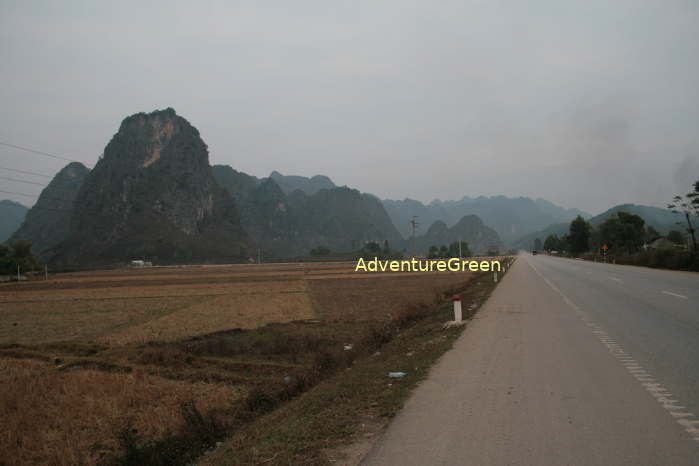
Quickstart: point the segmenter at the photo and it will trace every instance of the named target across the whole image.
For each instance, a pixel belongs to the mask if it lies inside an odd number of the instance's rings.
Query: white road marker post
[[[458,323],[462,321],[462,310],[461,299],[459,295],[455,295],[453,299],[454,315],[454,320],[457,324]]]

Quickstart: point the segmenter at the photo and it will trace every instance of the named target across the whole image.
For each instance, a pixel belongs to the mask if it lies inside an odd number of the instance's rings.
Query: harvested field
[[[122,464],[180,464],[193,459],[227,432],[311,386],[330,373],[374,351],[411,320],[424,315],[465,287],[476,273],[355,273],[351,263],[321,263],[151,268],[62,274],[49,280],[0,285],[0,415],[8,427],[0,439],[0,448],[9,464],[111,464],[122,458]],[[124,454],[133,462],[123,463]]]
[[[0,285],[0,345],[9,343],[30,344],[69,340],[81,340],[119,344],[169,341],[233,328],[250,329],[270,323],[320,318],[357,320],[382,318],[407,305],[432,301],[435,295],[463,281],[468,274],[458,273],[355,273],[350,263],[320,264],[245,265],[133,269],[65,274],[51,280]]]
[[[196,401],[198,409],[209,411],[230,406],[231,401],[241,396],[240,390],[223,384],[191,383],[169,380],[139,372],[125,374],[94,370],[58,371],[50,364],[29,360],[0,359],[0,411],[3,415],[3,431],[0,443],[4,459],[10,464],[44,464],[69,466],[86,463],[93,464],[105,455],[118,449],[117,434],[120,430],[128,428],[154,439],[162,439],[181,428],[183,421],[180,412],[182,403]]]

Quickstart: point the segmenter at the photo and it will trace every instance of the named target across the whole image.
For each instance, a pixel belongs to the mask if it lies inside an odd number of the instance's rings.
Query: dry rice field
[[[354,273],[354,263],[318,263],[306,264],[239,265],[130,269],[63,274],[44,280],[0,285],[0,416],[3,426],[0,436],[0,465],[48,464],[52,465],[113,464],[129,450],[124,431],[153,443],[176,436],[183,439],[199,416],[226,428],[254,388],[276,386],[295,375],[304,380],[325,367],[317,361],[320,355],[334,354],[348,344],[361,348],[370,334],[410,310],[428,310],[465,286],[474,275],[469,273]]]

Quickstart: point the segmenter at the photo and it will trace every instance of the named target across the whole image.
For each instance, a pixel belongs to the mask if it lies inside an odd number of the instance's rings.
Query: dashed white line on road
[[[606,346],[613,357],[620,361],[629,372],[672,417],[680,424],[693,440],[699,442],[699,420],[692,412],[686,411],[686,407],[678,405],[679,401],[659,382],[626,352],[606,331],[596,324],[576,305],[561,291],[540,273],[532,264],[528,263],[532,268],[578,315],[583,322],[591,329],[591,333],[595,335],[602,344]],[[664,293],[687,299],[685,296],[663,291]]]
[[[665,294],[677,297],[683,299],[688,299],[687,296],[663,290],[662,293]]]
[[[613,281],[621,282],[622,280],[616,277],[610,277],[610,280],[615,280]]]

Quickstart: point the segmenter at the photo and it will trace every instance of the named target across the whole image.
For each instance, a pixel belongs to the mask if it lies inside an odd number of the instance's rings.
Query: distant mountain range
[[[384,200],[383,204],[392,220],[403,236],[407,238],[411,235],[410,221],[414,215],[424,228],[438,221],[442,221],[449,227],[455,225],[463,216],[476,215],[488,226],[495,229],[505,243],[509,243],[527,233],[540,230],[553,223],[569,222],[579,214],[586,218],[590,215],[577,209],[567,209],[542,199],[534,200],[526,197],[510,198],[504,196],[480,197],[473,198],[465,197],[460,200],[443,201],[436,200],[426,205],[418,201],[410,199],[401,200]]]
[[[588,220],[593,226],[597,226],[616,213],[621,211],[638,215],[644,219],[647,226],[651,226],[663,235],[671,230],[683,230],[682,224],[678,225],[678,222],[683,223],[684,219],[681,214],[676,214],[667,209],[650,206],[631,204],[622,204],[613,207],[600,214],[593,217]],[[560,236],[568,233],[570,222],[552,224],[541,230],[524,235],[513,242],[511,246],[516,249],[532,249],[535,238],[539,238],[543,242],[547,236],[554,234]]]
[[[326,176],[320,175],[316,175],[309,178],[304,176],[284,175],[274,170],[270,175],[270,178],[276,182],[285,194],[290,194],[297,190],[301,191],[308,195],[312,195],[323,189],[332,189],[336,187],[332,180]]]
[[[417,252],[422,254],[426,254],[431,246],[435,246],[439,247],[443,245],[447,246],[452,243],[460,240],[466,242],[470,250],[474,253],[484,253],[493,247],[498,249],[502,247],[502,243],[498,234],[495,230],[485,225],[481,219],[475,215],[469,215],[461,218],[455,225],[448,227],[445,222],[439,220],[433,223],[427,230],[424,235],[417,236],[415,240]]]
[[[372,240],[395,250],[425,254],[429,248],[463,240],[474,253],[484,253],[492,246],[530,248],[534,238],[567,232],[569,222],[578,215],[589,218],[584,211],[563,208],[543,199],[495,197],[467,197],[452,201],[436,200],[426,205],[416,200],[384,200],[345,186],[340,187],[323,174],[307,177],[272,172],[268,178],[257,178],[224,165],[209,166],[209,152],[197,129],[171,109],[127,116],[92,171],[78,163],[71,163],[58,172],[30,210],[12,201],[0,201],[0,240],[30,240],[42,260],[73,265],[116,264],[140,257],[158,263],[235,262],[257,257],[258,248],[266,261],[309,255],[310,250],[322,245],[336,252],[356,251]],[[637,213],[662,233],[674,227],[678,217],[666,210],[648,206],[619,205],[591,219],[595,225],[619,210]],[[410,220],[416,215],[420,225],[413,243]]]
[[[274,171],[269,178],[259,179],[224,165],[215,165],[212,171],[218,183],[228,191],[240,207],[242,223],[255,244],[273,257],[287,257],[306,254],[314,247],[325,246],[334,251],[348,251],[360,249],[366,242],[373,241],[383,244],[386,240],[393,249],[403,249],[404,240],[395,228],[377,197],[346,187],[337,187],[326,177],[316,176],[312,178],[297,176],[286,177]],[[286,192],[281,186],[287,186]]]
[[[17,230],[24,220],[29,208],[16,202],[8,200],[0,200],[0,242],[4,242]]]
[[[53,178],[12,238],[30,240],[42,260],[65,265],[90,265],[123,263],[141,257],[157,263],[237,262],[255,258],[259,248],[266,260],[307,255],[312,248],[323,246],[339,252],[358,250],[368,241],[387,243],[395,250],[404,249],[404,240],[395,228],[378,198],[347,187],[338,187],[327,177],[318,175],[311,178],[283,175],[275,171],[267,179],[254,177],[227,166],[209,166],[207,147],[196,128],[172,109],[139,114],[126,118],[104,151],[104,155],[90,172],[80,164],[69,164]],[[3,223],[12,231],[16,226],[3,217]]]

